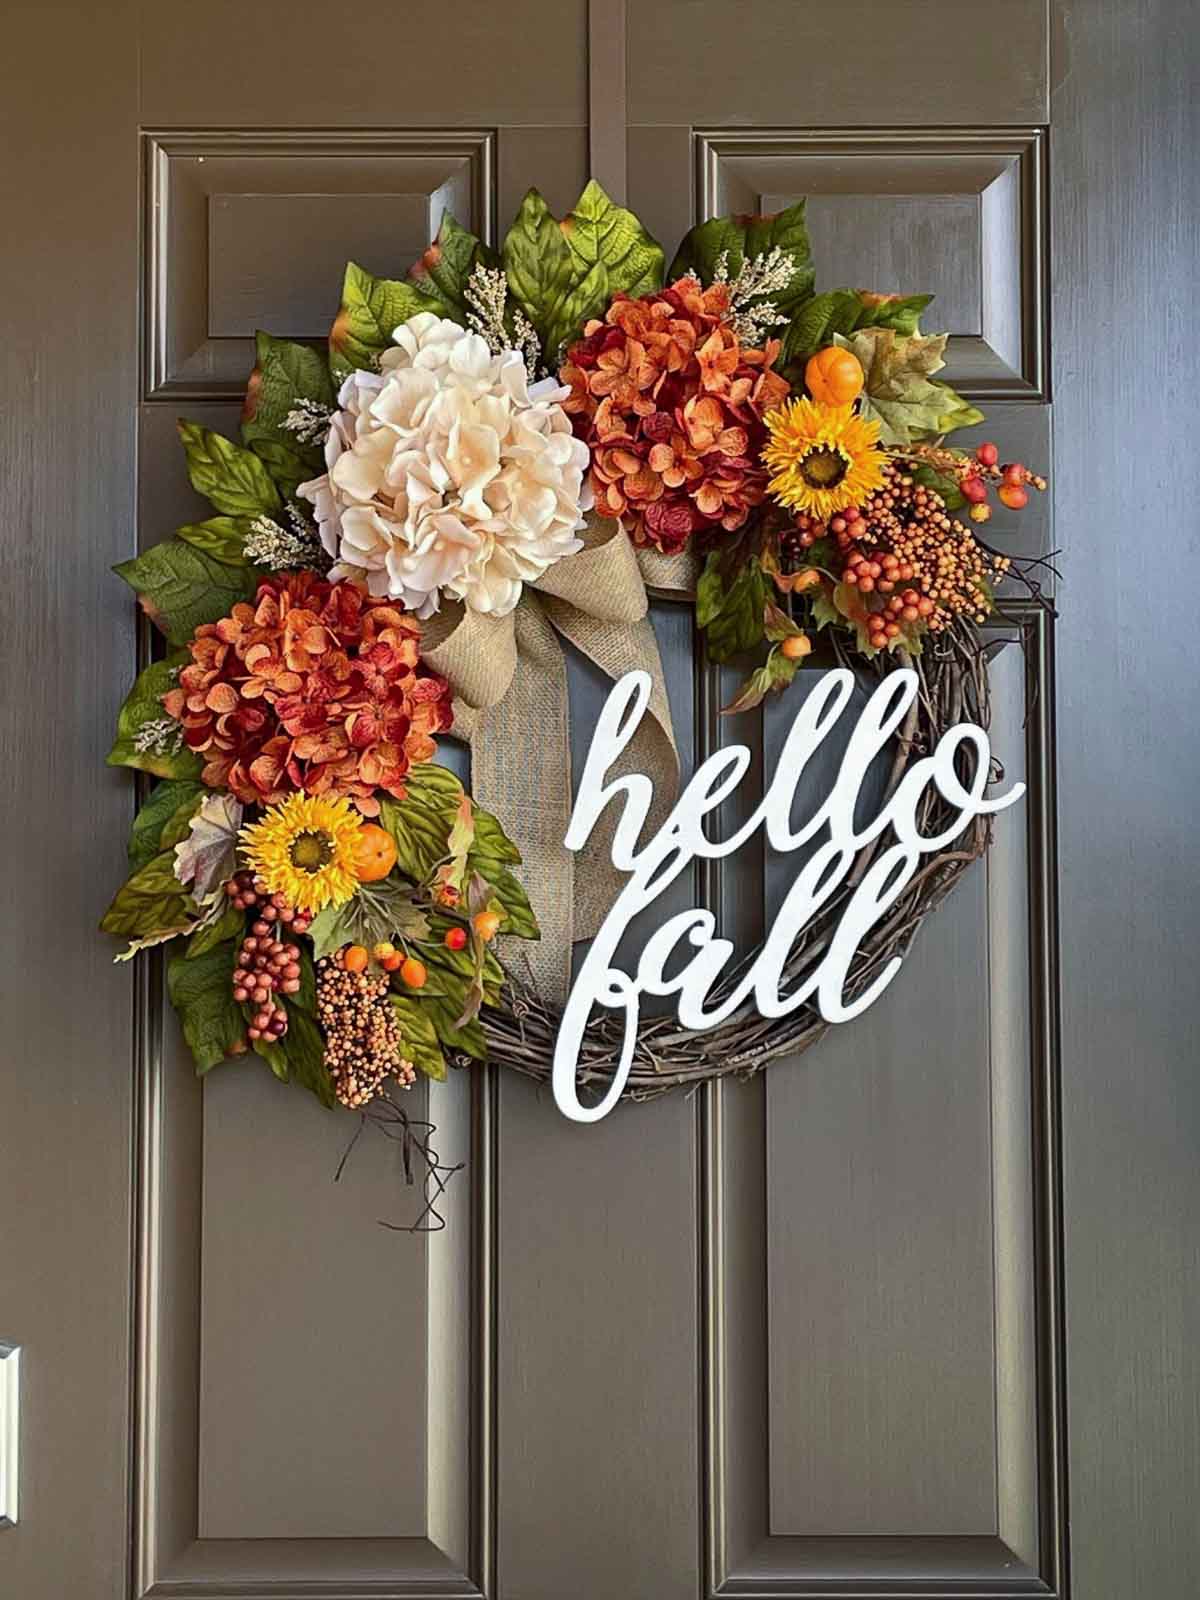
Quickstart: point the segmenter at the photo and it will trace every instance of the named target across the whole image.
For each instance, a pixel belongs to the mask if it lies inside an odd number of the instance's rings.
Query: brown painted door
[[[1152,578],[1138,539],[1185,576],[1195,520],[1185,441],[1197,362],[1185,328],[1196,252],[1194,41],[1182,0],[1145,11],[1110,0],[810,0],[516,0],[428,6],[111,2],[17,7],[6,26],[3,295],[4,937],[5,1046],[0,1105],[0,1341],[22,1346],[19,1522],[0,1529],[0,1593],[8,1600],[124,1600],[149,1594],[285,1600],[483,1594],[508,1600],[693,1600],[697,1595],[1036,1595],[1183,1600],[1199,1591],[1197,1391],[1200,1096],[1190,1015],[1195,924],[1194,605],[1186,584]],[[101,764],[138,647],[132,610],[107,568],[194,510],[172,434],[177,414],[232,425],[255,330],[320,337],[346,255],[383,274],[405,267],[445,207],[492,237],[531,183],[564,210],[590,167],[671,247],[696,214],[810,202],[820,284],[936,290],[956,381],[1024,460],[1051,463],[1056,517],[1025,522],[1026,549],[1062,548],[1061,619],[1034,626],[1022,655],[1019,613],[997,630],[995,742],[1030,792],[873,1012],[755,1084],[631,1108],[581,1129],[514,1074],[460,1076],[429,1099],[447,1160],[465,1160],[436,1238],[397,1236],[374,1225],[404,1203],[390,1150],[365,1144],[334,1187],[346,1126],[249,1063],[222,1067],[201,1088],[188,1071],[154,964],[115,970],[93,926],[122,865],[131,789]],[[658,620],[685,760],[712,746],[719,685],[694,677],[690,614],[663,608]],[[779,888],[777,869],[741,859],[714,888],[728,924],[752,939]],[[769,763],[781,730],[774,709],[750,730]],[[584,726],[598,690],[578,671],[574,705]]]

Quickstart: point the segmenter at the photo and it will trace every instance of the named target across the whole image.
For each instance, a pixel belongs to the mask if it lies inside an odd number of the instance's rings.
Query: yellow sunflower
[[[261,821],[242,827],[239,836],[241,850],[250,866],[264,880],[271,894],[282,894],[290,905],[304,912],[315,913],[330,905],[340,904],[353,896],[359,884],[354,861],[362,823],[360,813],[344,798],[328,798],[295,794],[268,809]]]
[[[879,424],[856,415],[851,405],[831,406],[803,398],[788,401],[763,418],[770,436],[761,457],[772,474],[768,491],[786,507],[824,520],[863,499],[883,484],[883,454],[877,447]]]

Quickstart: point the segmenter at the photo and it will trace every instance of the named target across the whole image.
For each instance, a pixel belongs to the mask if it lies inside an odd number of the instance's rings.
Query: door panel
[[[1092,639],[1128,626],[1118,554],[1152,499],[1162,544],[1183,551],[1189,508],[1148,456],[1116,474],[1128,426],[1094,342],[1126,327],[1137,238],[1161,239],[1171,303],[1187,304],[1183,194],[1142,172],[1156,135],[1184,150],[1183,32],[1166,16],[1129,29],[1117,5],[1060,5],[1054,47],[1047,0],[716,4],[714,0],[536,0],[346,14],[302,3],[139,7],[117,0],[102,13],[71,4],[17,13],[18,60],[54,63],[54,115],[40,73],[12,75],[8,216],[26,219],[0,266],[7,309],[4,520],[17,582],[6,586],[5,804],[15,819],[5,881],[22,919],[0,919],[13,1020],[0,1139],[0,1337],[24,1346],[22,1523],[0,1531],[0,1592],[14,1600],[485,1595],[497,1600],[1068,1593],[1058,1086],[1055,668],[1060,632],[1066,653],[1067,1152],[1076,1595],[1181,1600],[1195,1590],[1194,1255],[1196,1100],[1179,1013],[1191,843],[1172,818],[1196,773],[1169,733],[1190,721],[1165,650],[1096,657]],[[1015,605],[993,631],[994,745],[1027,799],[998,821],[996,846],[922,931],[890,992],[868,1014],[757,1080],[623,1108],[594,1128],[565,1123],[546,1092],[510,1071],[475,1072],[413,1093],[455,1175],[432,1237],[386,1232],[420,1209],[390,1145],[363,1140],[334,1184],[352,1128],[246,1063],[192,1077],[153,961],[115,973],[90,927],[121,866],[131,798],[123,775],[97,776],[136,651],[131,611],[106,568],[198,513],[174,435],[179,413],[232,432],[256,327],[320,340],[335,307],[343,256],[385,273],[404,269],[447,208],[493,241],[531,183],[565,211],[591,170],[671,247],[696,217],[809,200],[819,284],[937,290],[929,326],[950,328],[950,378],[983,405],[1006,454],[1049,463],[1071,538],[1062,624]],[[796,701],[721,720],[731,675],[698,666],[689,608],[655,603],[684,772],[723,742],[752,745],[751,780],[722,825],[752,807]],[[669,911],[705,898],[742,949],[762,937],[790,868],[751,849],[675,888]],[[1170,779],[1138,791],[1138,827],[1171,864],[1143,880],[1119,825],[1092,820],[1135,763],[1166,753]],[[1049,496],[988,526],[1002,549],[1044,557],[1056,544]],[[606,686],[572,654],[576,771]],[[1143,311],[1119,355],[1178,372],[1160,327]],[[1191,638],[1182,589],[1161,596],[1175,652]],[[1133,231],[1097,163],[1146,199]],[[1135,1014],[1126,965],[1155,1004],[1150,1029],[1111,1018]],[[1094,438],[1104,441],[1106,500],[1091,493]],[[1057,250],[1054,343],[1049,319],[1050,210]],[[1146,963],[1107,931],[1135,920]],[[1186,409],[1155,413],[1162,449]]]

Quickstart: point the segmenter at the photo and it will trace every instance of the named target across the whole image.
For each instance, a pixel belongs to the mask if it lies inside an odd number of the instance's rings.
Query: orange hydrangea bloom
[[[771,339],[762,350],[743,347],[730,321],[730,290],[724,282],[705,287],[688,275],[657,294],[637,299],[615,296],[603,322],[588,322],[583,339],[570,347],[560,378],[572,391],[564,406],[592,453],[591,477],[598,512],[619,519],[638,543],[652,543],[667,554],[680,551],[694,533],[711,528],[736,529],[766,497],[767,475],[759,459],[765,436],[762,417],[788,396],[789,384],[772,368],[781,346]]]
[[[408,768],[435,755],[434,734],[452,726],[449,684],[420,661],[418,620],[385,599],[373,599],[349,582],[331,583],[310,572],[264,579],[252,603],[238,603],[227,617],[197,628],[188,647],[193,660],[180,671],[178,686],[163,696],[164,709],[181,723],[186,744],[204,757],[203,781],[211,787],[227,789],[245,803],[269,806],[294,791],[349,796],[366,815],[378,813],[377,790],[403,799]]]

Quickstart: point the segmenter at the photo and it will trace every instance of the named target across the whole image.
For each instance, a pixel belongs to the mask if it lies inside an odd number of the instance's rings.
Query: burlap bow
[[[647,612],[646,584],[631,542],[617,523],[592,517],[583,536],[586,548],[552,566],[534,586],[527,586],[511,615],[496,617],[453,606],[427,626],[423,657],[450,682],[455,698],[455,733],[471,745],[471,790],[480,806],[496,814],[522,853],[521,877],[542,927],[541,942],[522,947],[542,997],[561,1002],[570,984],[572,942],[595,935],[624,881],[610,860],[614,808],[609,808],[578,859],[562,845],[572,809],[572,764],[567,669],[560,633],[614,681],[633,668],[648,671],[653,685],[648,714],[613,771],[639,771],[651,778],[655,794],[647,831],[660,827],[676,797],[680,770],[657,642]]]

